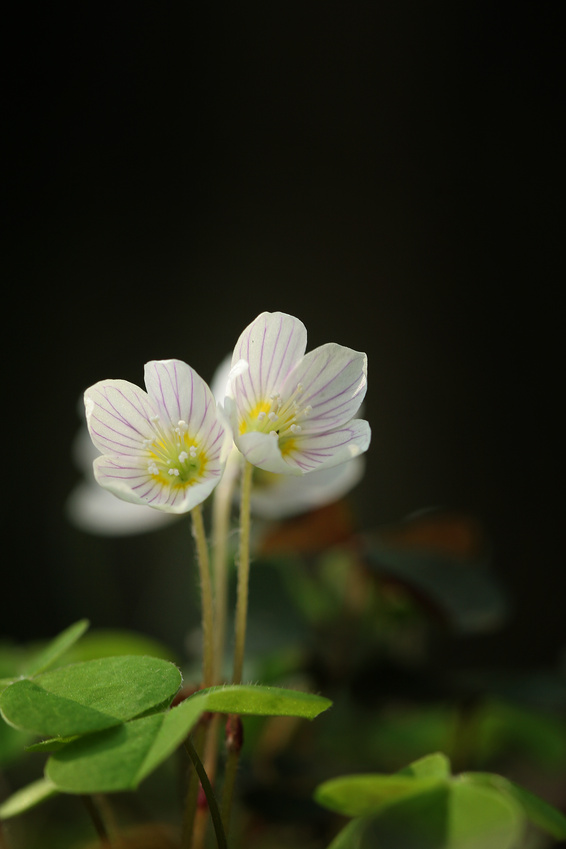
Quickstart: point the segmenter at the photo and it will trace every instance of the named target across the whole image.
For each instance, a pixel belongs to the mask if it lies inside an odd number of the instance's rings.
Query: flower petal
[[[278,312],[273,313],[263,312],[242,333],[234,349],[232,360],[233,365],[242,359],[249,364],[249,368],[231,380],[230,393],[235,400],[238,408],[247,412],[279,390],[293,366],[300,361],[306,348],[307,334],[304,324],[298,319],[290,315]]]
[[[349,460],[367,451],[371,440],[371,430],[368,422],[360,419],[353,419],[347,426],[324,433],[307,434],[293,439],[291,445],[285,452],[285,461],[292,467],[296,467],[305,473],[318,469],[329,468]]]
[[[236,441],[237,446],[248,462],[257,467],[277,474],[283,474],[302,475],[303,471],[297,464],[289,465],[283,457],[276,437],[260,432],[253,431],[240,435]]]
[[[87,389],[84,396],[86,419],[92,441],[100,451],[114,454],[135,455],[140,451],[144,440],[150,437],[153,433],[151,417],[157,414],[158,410],[145,392],[136,385],[124,380],[104,380]]]
[[[147,505],[159,510],[174,513],[185,513],[203,501],[216,486],[221,477],[222,469],[219,464],[208,468],[206,476],[196,483],[185,488],[163,484],[160,479],[149,473],[146,459],[142,457],[137,458],[133,457],[103,455],[95,460],[93,466],[95,478],[100,485],[118,497],[131,503]]]
[[[176,359],[147,362],[144,369],[144,377],[149,396],[158,406],[161,414],[165,416],[168,423],[175,427],[180,420],[191,423],[191,431],[198,432],[209,412],[215,413],[215,405],[211,391],[203,379],[188,364]]]
[[[65,506],[67,516],[73,525],[81,530],[92,534],[104,536],[124,536],[144,533],[163,526],[174,519],[174,515],[118,499],[110,492],[93,482],[81,481],[71,492]]]
[[[284,400],[294,392],[298,384],[302,384],[302,392],[299,398],[301,409],[308,405],[312,408],[308,417],[300,419],[300,424],[305,432],[312,433],[327,431],[343,426],[355,416],[365,396],[367,387],[367,358],[365,354],[334,343],[328,343],[308,353],[289,375],[281,394]]]
[[[352,489],[362,479],[365,464],[362,457],[356,457],[350,461],[328,468],[318,469],[299,479],[295,476],[285,475],[277,475],[264,484],[254,484],[251,495],[251,509],[255,515],[265,519],[279,519],[299,514],[336,501]]]

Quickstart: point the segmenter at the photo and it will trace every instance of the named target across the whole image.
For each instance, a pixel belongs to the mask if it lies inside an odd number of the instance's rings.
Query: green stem
[[[110,849],[111,849],[112,845],[105,823],[98,805],[97,805],[93,796],[84,794],[81,797],[88,812],[101,843],[101,845]]]
[[[240,684],[242,679],[245,645],[248,599],[249,570],[250,566],[250,512],[251,490],[253,467],[249,462],[245,461],[242,473],[240,514],[240,540],[238,570],[238,579],[235,624],[235,638],[233,683]]]
[[[196,816],[198,797],[199,784],[198,775],[191,769],[189,772],[183,815],[182,832],[182,838],[181,843],[182,849],[192,849],[193,845],[194,831],[194,825]],[[205,732],[204,724],[199,723],[193,733],[195,743],[190,745],[196,750],[201,750],[204,744]]]
[[[213,569],[214,581],[215,641],[215,659],[214,682],[219,684],[222,679],[222,664],[224,655],[227,613],[227,593],[228,573],[227,562],[228,538],[232,497],[236,476],[232,473],[231,458],[229,458],[226,470],[220,483],[214,491],[212,506]]]
[[[214,679],[214,638],[213,601],[208,549],[204,527],[201,505],[199,503],[191,512],[193,534],[196,546],[201,588],[202,618],[203,646],[203,688],[210,687]]]
[[[184,745],[194,765],[207,800],[215,832],[218,849],[227,849],[227,845],[226,838],[216,799],[207,775],[196,750],[188,737]]]

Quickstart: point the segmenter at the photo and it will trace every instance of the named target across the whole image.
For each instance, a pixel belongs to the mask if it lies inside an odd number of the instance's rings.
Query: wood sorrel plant
[[[201,585],[203,652],[201,685],[181,689],[181,673],[173,663],[157,657],[124,655],[61,665],[59,660],[84,633],[89,623],[78,621],[31,658],[17,674],[0,681],[0,708],[7,723],[43,740],[29,748],[49,753],[44,776],[0,804],[0,820],[7,820],[60,792],[83,796],[103,846],[123,846],[99,803],[101,794],[133,790],[176,750],[185,748],[192,771],[186,792],[179,847],[203,849],[210,815],[218,848],[231,845],[229,825],[242,740],[241,715],[314,718],[330,706],[329,699],[301,691],[243,683],[250,565],[251,513],[274,515],[279,490],[287,514],[342,492],[360,477],[360,457],[370,446],[370,425],[356,416],[366,392],[367,362],[364,354],[330,343],[306,354],[306,329],[298,319],[282,313],[262,313],[240,335],[221,387],[213,392],[192,368],[179,360],[152,361],[145,366],[146,391],[124,380],[101,381],[85,392],[86,421],[93,444],[100,453],[93,466],[97,484],[124,501],[168,515],[190,513]],[[315,797],[321,806],[353,819],[332,840],[332,849],[381,845],[441,849],[512,849],[527,817],[557,837],[566,836],[566,822],[556,810],[498,776],[478,772],[453,777],[446,757],[436,753],[389,776],[379,774],[333,778],[320,786]],[[231,682],[221,679],[227,624],[227,570],[231,507],[238,482],[240,489],[240,521]],[[212,495],[212,559],[200,505]],[[226,753],[223,774],[219,768],[218,725],[224,714]],[[386,843],[392,833],[400,835],[400,843]],[[478,806],[488,813],[478,819]]]

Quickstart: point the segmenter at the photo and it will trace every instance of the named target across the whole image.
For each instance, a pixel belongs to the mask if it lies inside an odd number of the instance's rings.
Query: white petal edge
[[[183,489],[162,484],[148,472],[143,458],[126,458],[122,456],[104,455],[95,459],[93,466],[94,476],[98,484],[125,501],[135,504],[140,504],[170,513],[186,513],[204,501],[220,481],[222,474],[220,465],[209,472],[203,480]]]
[[[299,478],[295,476],[282,475],[268,484],[252,488],[251,499],[252,513],[260,518],[267,519],[280,519],[300,514],[334,502],[341,498],[354,488],[362,478],[365,470],[365,463],[363,457],[356,457],[351,460],[330,468],[319,469]]]

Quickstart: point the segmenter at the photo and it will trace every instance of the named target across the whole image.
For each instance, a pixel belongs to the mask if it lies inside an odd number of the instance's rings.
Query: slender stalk
[[[233,491],[237,476],[234,469],[234,457],[229,457],[223,477],[220,483],[214,491],[212,506],[212,520],[214,595],[215,635],[215,661],[214,679],[215,683],[220,683],[222,678],[222,664],[224,655],[227,612],[228,556],[228,536],[230,528],[230,516]]]
[[[222,714],[214,713],[211,718],[207,728],[202,761],[207,775],[211,784],[214,785],[216,775],[218,755],[219,728],[219,724],[222,718]],[[195,815],[193,830],[193,845],[192,849],[203,849],[205,843],[206,831],[208,823],[208,808],[197,807]]]
[[[250,512],[251,490],[253,466],[245,460],[242,475],[240,513],[240,537],[238,571],[238,579],[235,624],[235,643],[234,656],[233,683],[240,684],[242,679],[245,645],[248,599],[249,570],[250,566]]]
[[[196,772],[190,769],[189,774],[183,814],[182,833],[181,845],[183,849],[193,849],[194,845],[193,841],[195,828],[195,820],[197,809],[199,787],[200,785],[199,778]],[[200,722],[193,733],[194,741],[191,745],[195,751],[201,751],[204,742],[205,734],[205,727]]]
[[[196,546],[201,588],[202,618],[203,646],[203,687],[208,687],[212,685],[214,678],[214,638],[213,601],[208,549],[204,527],[201,505],[199,503],[191,512],[193,534]]]
[[[218,849],[227,849],[226,838],[216,799],[207,775],[205,770],[196,750],[192,744],[189,737],[185,742],[185,747],[194,765],[207,800],[212,819],[216,837]]]
[[[99,838],[102,846],[107,847],[107,849],[111,849],[112,845],[105,823],[98,805],[97,805],[92,795],[82,795],[81,797]]]

